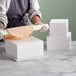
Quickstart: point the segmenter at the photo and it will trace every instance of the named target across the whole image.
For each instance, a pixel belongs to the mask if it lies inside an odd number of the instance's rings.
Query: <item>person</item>
[[[38,1],[39,0],[0,0],[0,29],[7,28],[16,27],[20,26],[24,26],[29,25],[29,21],[33,24],[37,24],[41,23],[41,16],[40,7]]]
[[[10,4],[10,0],[0,0],[0,29],[5,29],[7,26],[8,21],[7,16],[6,14],[9,8]],[[3,41],[2,37],[3,39],[3,37],[0,31],[0,41],[4,42]]]
[[[9,8],[10,4],[10,0],[0,0],[0,29],[2,29],[6,28],[8,22],[6,14]]]
[[[13,27],[27,25],[28,23],[28,19],[30,19],[31,23],[36,24],[38,24],[41,20],[41,14],[39,5],[38,0],[0,0],[0,28]],[[8,20],[8,25],[7,23]],[[10,4],[10,8],[9,6]]]
[[[38,1],[39,0],[11,0],[10,6],[8,12],[7,10],[8,24],[7,28],[20,26],[24,26],[29,24],[28,21],[29,20],[30,20],[32,24],[37,24],[41,22],[41,16],[40,7]]]

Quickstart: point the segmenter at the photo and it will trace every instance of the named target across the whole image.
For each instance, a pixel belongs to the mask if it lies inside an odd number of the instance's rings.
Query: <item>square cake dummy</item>
[[[69,26],[68,21],[68,19],[52,19],[50,22],[50,36],[56,37],[59,36],[57,37],[63,36],[61,37],[66,37],[69,31],[68,30]]]
[[[29,38],[18,40],[5,40],[5,46],[6,52],[5,53],[9,58],[14,60],[17,61],[30,59],[42,56],[44,56],[44,52],[43,41],[39,39],[32,36],[29,37]]]

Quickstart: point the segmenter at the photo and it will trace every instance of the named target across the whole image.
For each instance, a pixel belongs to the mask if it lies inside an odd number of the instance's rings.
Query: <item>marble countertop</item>
[[[0,46],[1,47],[0,50],[1,50],[0,57],[0,76],[76,76],[76,42],[72,42],[72,46],[71,50],[67,51],[68,50],[64,51],[49,51],[51,50],[47,51],[45,49],[45,55],[46,55],[48,56],[43,58],[37,59],[29,60],[21,62],[15,62],[9,59],[9,58],[2,55],[2,51],[4,51],[4,43],[1,43]]]

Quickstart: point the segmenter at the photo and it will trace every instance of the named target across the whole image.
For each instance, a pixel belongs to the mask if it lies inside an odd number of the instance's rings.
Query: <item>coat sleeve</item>
[[[9,9],[10,1],[11,0],[0,0],[0,20],[4,25],[4,29],[6,27],[8,22],[6,14],[8,9]]]
[[[30,20],[34,15],[37,15],[41,18],[40,6],[39,5],[38,0],[30,0],[30,8],[28,14]]]

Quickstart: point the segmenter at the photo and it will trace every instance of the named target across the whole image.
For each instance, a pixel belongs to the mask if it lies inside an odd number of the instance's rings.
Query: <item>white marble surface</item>
[[[43,58],[30,60],[19,62],[15,62],[9,59],[9,58],[2,55],[2,51],[4,51],[4,44],[2,43],[0,43],[0,48],[1,46],[0,51],[0,76],[76,76],[76,42],[72,42],[72,49],[69,51],[65,50],[67,51],[52,51],[48,50],[50,51],[45,51],[45,55],[46,55],[48,56]]]

